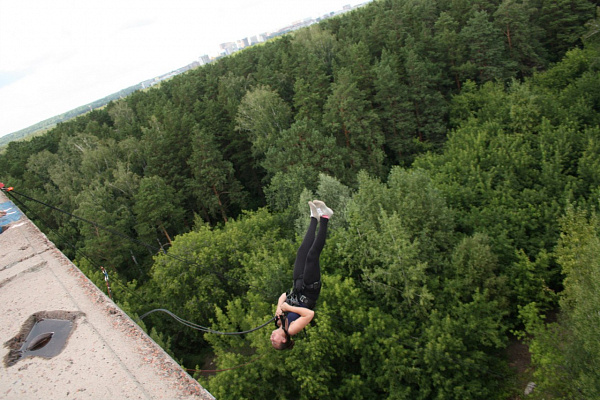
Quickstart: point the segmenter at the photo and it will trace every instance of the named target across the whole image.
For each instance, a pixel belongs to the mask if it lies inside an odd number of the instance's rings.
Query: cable
[[[20,195],[28,199],[87,223],[119,236],[140,244],[149,249],[157,249],[147,244],[112,229],[103,226],[95,222],[78,216],[18,192],[11,188],[10,195],[26,209],[29,209],[23,202],[14,197],[13,193]],[[265,323],[255,328],[246,331],[236,332],[222,332],[198,325],[179,317],[168,310],[164,309],[154,309],[144,314],[139,318],[142,320],[147,316],[155,312],[160,311],[168,314],[178,322],[193,329],[209,333],[225,335],[240,335],[252,332],[262,328],[270,323],[276,318],[275,316]],[[97,266],[88,256],[82,255],[93,265],[99,268],[103,273],[105,277],[109,294],[112,299],[112,294],[108,285],[107,275],[105,269],[101,266]],[[186,264],[190,265],[190,262],[180,257],[168,253],[163,250],[163,254]],[[241,281],[231,277],[224,277],[219,271],[210,271],[224,280],[232,280]],[[36,217],[49,226],[50,225],[34,213]],[[117,282],[131,292],[127,287],[117,280]],[[202,269],[204,267],[196,263],[192,263]],[[75,246],[71,245],[76,251],[82,253]],[[54,232],[60,237],[62,237],[58,232]],[[71,243],[63,238],[67,244]],[[3,191],[7,191],[2,187],[0,187]],[[254,286],[246,283],[250,287]]]
[[[14,197],[13,194],[17,194],[30,200],[45,206],[54,210],[65,214],[69,216],[87,223],[104,230],[113,234],[132,241],[151,250],[157,252],[158,248],[154,247],[120,232],[104,226],[95,222],[73,214],[67,211],[63,210],[51,205],[26,195],[18,192],[13,189],[11,191],[7,191],[8,194]]]
[[[166,309],[154,309],[140,316],[141,321],[147,316],[158,311],[166,313],[180,323],[191,328],[208,333],[226,335],[240,335],[250,333],[258,330],[266,326],[276,318],[275,316],[260,326],[245,331],[235,332],[222,332],[218,331],[192,323],[181,318]],[[112,295],[108,281],[108,276],[104,267],[96,265],[94,261],[75,246],[65,239],[63,235],[51,228],[48,228],[51,230],[78,253],[103,272],[106,282],[109,295],[112,300]],[[240,368],[255,362],[266,354],[264,354],[244,363],[230,368],[210,370],[204,370],[186,369],[186,371],[204,373],[214,373],[223,372]],[[31,198],[29,196],[21,195],[58,211],[63,212],[76,218],[92,224],[113,233],[118,233],[120,237],[126,236],[88,220],[81,218],[57,208]],[[24,203],[12,195],[12,198],[25,210],[30,212],[37,218],[49,227],[48,223]],[[128,287],[117,280],[116,282],[129,292],[139,299],[143,300],[129,289]],[[145,247],[150,247],[144,244]]]
[[[46,225],[46,226],[60,238],[78,254],[87,260],[93,266],[98,269],[102,270],[104,268],[98,264],[89,256],[79,249],[67,239],[64,235],[60,234],[57,230],[53,229],[49,223],[43,218],[38,215],[35,211],[30,208],[23,202],[16,197],[12,196],[13,200],[14,200],[22,207],[23,211],[27,211],[31,213],[36,218]],[[115,282],[122,288],[133,296],[140,300],[141,304],[146,304],[147,302],[133,291],[126,285],[121,282],[121,281],[117,279],[112,281]],[[5,189],[0,188],[4,191]]]
[[[213,270],[208,266],[203,266],[196,262],[192,262],[176,255],[166,252],[161,248],[153,246],[115,230],[104,226],[95,222],[71,213],[16,191],[11,187],[7,189],[0,186],[0,190],[6,191],[9,194],[15,199],[14,194],[22,196],[30,200],[67,215],[71,217],[87,223],[125,239],[129,240],[142,246],[155,253],[161,252],[166,256],[188,265],[195,265],[199,267],[201,271],[207,271],[216,275],[226,281],[236,281],[261,292],[268,297],[277,297],[275,296],[269,296],[265,291],[260,288],[236,278],[224,276],[221,272]]]
[[[260,329],[264,327],[276,319],[275,315],[271,319],[259,326],[246,331],[234,332],[224,332],[218,331],[205,327],[195,324],[189,321],[183,319],[168,310],[164,309],[153,309],[139,317],[143,320],[147,316],[153,313],[158,312],[163,312],[169,315],[174,319],[180,323],[191,328],[208,333],[226,335],[240,335],[249,333]]]

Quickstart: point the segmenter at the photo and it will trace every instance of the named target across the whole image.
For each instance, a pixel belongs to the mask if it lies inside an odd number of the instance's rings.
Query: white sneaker
[[[311,201],[308,202],[310,209],[311,213],[310,217],[315,218],[318,220],[320,219],[320,215],[318,212],[316,205]]]
[[[329,218],[333,215],[333,211],[325,205],[325,203],[319,200],[313,200],[313,204],[316,206],[316,210],[319,216],[327,218]]]

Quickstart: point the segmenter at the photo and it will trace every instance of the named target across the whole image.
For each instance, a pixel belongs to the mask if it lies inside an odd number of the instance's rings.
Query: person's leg
[[[320,217],[319,230],[313,243],[308,252],[305,263],[303,276],[304,284],[308,286],[320,281],[321,277],[320,270],[320,264],[319,260],[321,251],[324,247],[326,240],[328,222],[328,218],[324,217]]]
[[[294,283],[299,279],[301,279],[304,272],[307,259],[309,251],[313,245],[315,239],[315,235],[318,222],[317,218],[311,216],[310,221],[309,227],[299,248],[297,254],[294,265],[293,277]]]

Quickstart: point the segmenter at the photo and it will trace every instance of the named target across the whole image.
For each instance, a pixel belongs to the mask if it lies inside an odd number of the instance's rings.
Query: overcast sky
[[[353,0],[0,0],[0,136],[11,133],[146,80],[189,64],[205,54],[212,56],[219,54],[219,44],[279,29],[295,21],[310,17],[316,18],[332,11],[339,11],[346,5],[356,5],[363,1]]]

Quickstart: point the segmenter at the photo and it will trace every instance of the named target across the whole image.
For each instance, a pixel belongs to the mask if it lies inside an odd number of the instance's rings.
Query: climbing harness
[[[299,307],[306,307],[312,310],[316,306],[316,302],[310,299],[303,294],[299,293],[292,289],[289,293],[286,293],[287,298],[286,301],[289,305]]]
[[[301,278],[294,281],[294,287],[286,294],[287,298],[286,302],[292,306],[304,306],[310,309],[312,309],[316,306],[316,302],[304,295],[304,289],[315,290],[319,290],[321,287],[321,280],[308,285],[304,284],[303,279]]]

